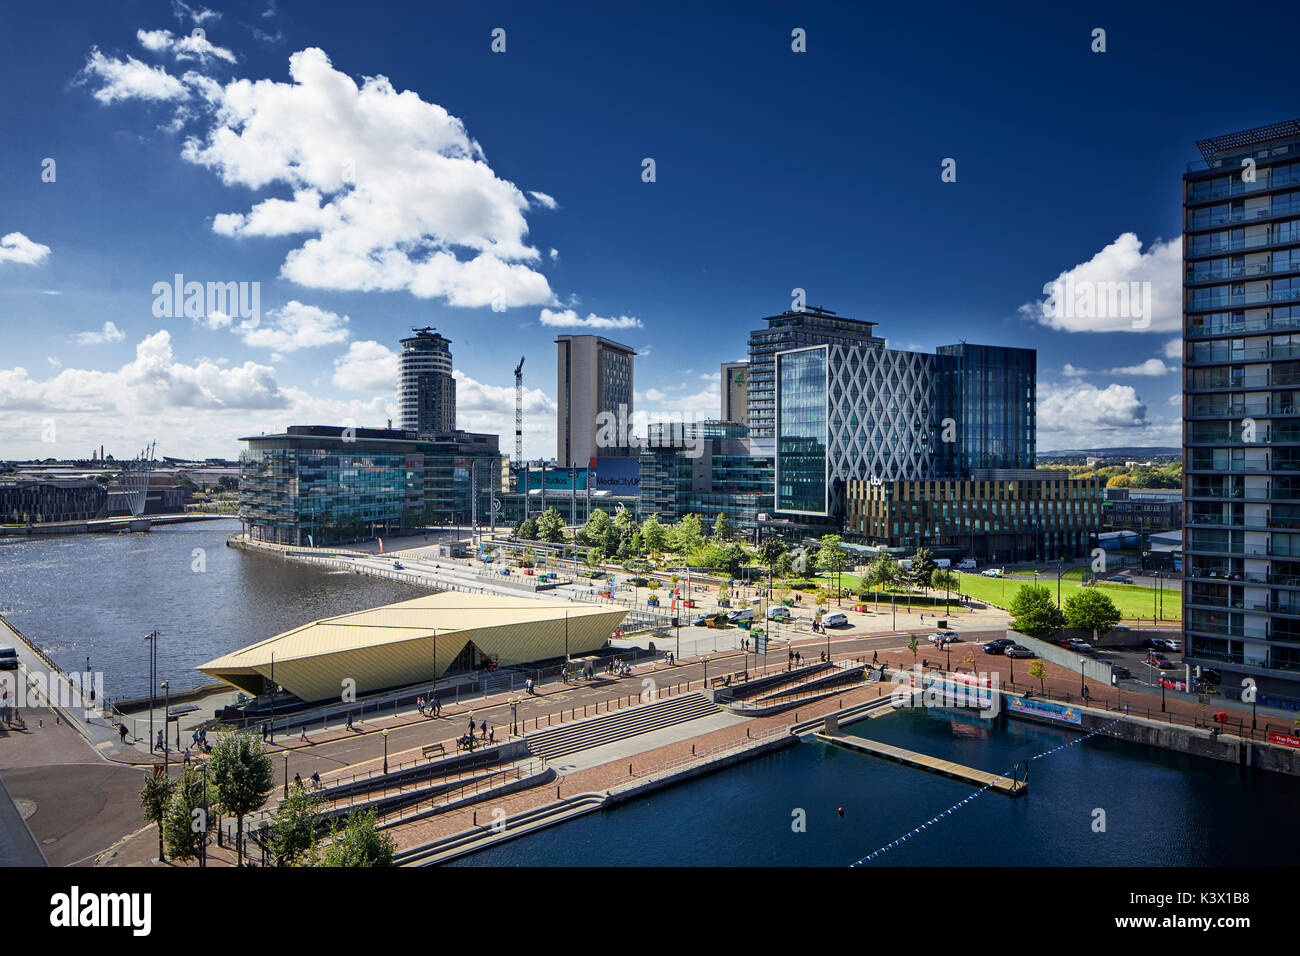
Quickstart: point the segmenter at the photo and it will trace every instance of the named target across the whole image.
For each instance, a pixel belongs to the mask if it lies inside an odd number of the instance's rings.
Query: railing
[[[790,735],[790,725],[782,725],[714,746],[705,751],[688,755],[683,755],[656,766],[638,770],[630,764],[629,779],[647,778],[677,770],[686,767],[707,763],[725,754],[755,747],[782,736]]]

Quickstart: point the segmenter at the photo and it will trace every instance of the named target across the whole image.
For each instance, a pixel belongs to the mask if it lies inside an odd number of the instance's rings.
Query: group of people
[[[417,707],[418,711],[422,716],[431,717],[436,717],[440,716],[441,710],[441,703],[436,696],[427,699],[422,695],[417,698]]]
[[[313,772],[309,778],[314,789],[320,789],[322,785],[318,770]],[[299,773],[295,773],[294,782],[295,787],[300,788],[304,788],[304,783]]]

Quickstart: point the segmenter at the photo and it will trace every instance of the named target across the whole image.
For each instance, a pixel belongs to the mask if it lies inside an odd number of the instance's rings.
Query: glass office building
[[[1021,469],[1034,467],[1036,450],[1036,354],[1035,350],[963,344],[938,347],[935,359],[935,399],[938,436],[934,446],[937,452],[936,476],[957,479],[977,469]]]
[[[1184,175],[1184,554],[1183,587],[1185,661],[1219,671],[1224,689],[1254,680],[1259,703],[1300,709],[1300,122],[1295,120],[1197,142],[1203,160],[1190,164]]]
[[[829,506],[828,471],[828,403],[830,399],[828,373],[828,345],[778,353],[775,357],[777,389],[776,408],[776,426],[775,507],[777,511],[797,514],[826,516]]]

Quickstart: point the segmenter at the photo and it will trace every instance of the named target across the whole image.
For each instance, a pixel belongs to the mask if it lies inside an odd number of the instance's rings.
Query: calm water
[[[1295,779],[1272,774],[1245,775],[1231,766],[1095,737],[1032,763],[1029,794],[1016,800],[989,792],[875,860],[871,866],[999,865],[1233,865],[1290,864],[1300,832],[1300,790]],[[841,866],[851,864],[942,812],[971,793],[971,786],[819,743],[805,743],[456,861],[460,865],[792,865]],[[846,728],[850,731],[996,772],[1080,735],[1002,718],[991,731],[976,720],[918,708]],[[792,813],[797,807],[807,811],[807,832],[792,833]],[[1106,833],[1092,832],[1093,808],[1106,810]]]
[[[87,653],[93,669],[103,671],[105,691],[110,698],[148,691],[148,645],[141,638],[153,629],[160,631],[158,674],[181,685],[197,676],[194,665],[314,619],[390,603],[425,593],[403,585],[310,567],[226,548],[225,539],[240,527],[233,519],[158,527],[146,534],[96,534],[41,538],[0,537],[0,608],[20,629],[39,642],[69,671],[84,668]],[[195,549],[201,549],[204,569],[197,571]]]

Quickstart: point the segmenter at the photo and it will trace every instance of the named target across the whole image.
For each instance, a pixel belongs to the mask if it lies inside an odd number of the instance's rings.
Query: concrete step
[[[701,694],[694,693],[635,707],[607,715],[602,715],[533,734],[526,738],[531,753],[551,759],[719,712],[720,707]]]

